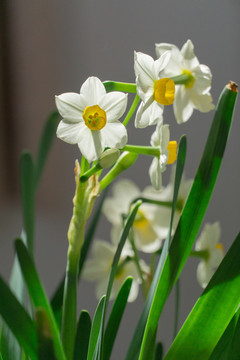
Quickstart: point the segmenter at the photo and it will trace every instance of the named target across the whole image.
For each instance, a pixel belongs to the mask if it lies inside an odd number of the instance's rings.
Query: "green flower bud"
[[[103,152],[99,160],[99,163],[100,167],[104,169],[112,167],[116,162],[118,159],[120,155],[120,151],[118,149],[114,148],[110,148]]]

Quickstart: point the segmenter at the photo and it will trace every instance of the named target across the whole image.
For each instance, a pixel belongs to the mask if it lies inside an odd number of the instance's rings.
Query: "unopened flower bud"
[[[99,160],[99,164],[101,168],[105,169],[106,168],[112,167],[116,162],[118,159],[120,155],[120,151],[118,149],[114,148],[110,148],[103,152]]]

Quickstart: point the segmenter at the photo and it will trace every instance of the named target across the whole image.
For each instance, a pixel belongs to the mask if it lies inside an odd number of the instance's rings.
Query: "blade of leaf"
[[[238,307],[240,302],[240,264],[239,260],[240,254],[240,234],[239,234],[201,296],[196,303],[184,324],[183,325],[169,350],[164,360],[176,359],[193,360],[208,359],[217,343],[227,327]]]
[[[240,321],[239,310],[237,316],[238,319],[237,324],[236,326],[234,335],[232,341],[232,346],[231,346],[229,351],[229,355],[228,359],[234,360],[238,360],[239,359],[240,349],[240,344],[239,340],[240,336]]]
[[[38,345],[38,360],[57,360],[57,359],[54,353],[53,338],[51,327],[48,316],[44,308],[37,308],[36,311],[36,325],[37,329]]]
[[[138,359],[138,356],[141,345],[145,327],[150,309],[154,298],[154,294],[157,286],[158,280],[161,274],[163,267],[165,261],[167,256],[170,242],[170,235],[172,232],[172,224],[178,196],[178,193],[182,177],[185,162],[186,154],[186,138],[184,135],[180,140],[179,144],[175,176],[174,187],[173,203],[171,216],[168,234],[167,238],[164,243],[163,249],[160,257],[148,295],[145,303],[144,308],[138,323],[130,345],[126,358],[126,360],[133,360]],[[153,342],[153,347],[152,352],[155,348],[154,339]]]
[[[157,343],[156,347],[154,360],[162,360],[163,358],[163,345],[160,341],[159,343]]]
[[[93,360],[94,356],[95,349],[97,344],[99,333],[101,325],[102,313],[103,313],[105,298],[105,294],[100,300],[97,307],[94,317],[90,335],[89,343],[88,354],[87,360]]]
[[[65,360],[65,356],[63,350],[58,329],[55,320],[53,313],[42,285],[38,276],[36,268],[30,255],[29,254],[27,249],[23,242],[19,238],[15,242],[16,251],[21,268],[29,293],[35,307],[36,308],[43,308],[48,316],[51,325],[51,329],[53,336],[54,347],[57,359],[61,360]]]
[[[106,297],[104,303],[102,315],[101,324],[96,350],[94,355],[94,359],[102,359],[103,355],[103,340],[105,321],[106,314],[112,288],[117,269],[121,254],[123,248],[135,218],[139,207],[143,202],[140,200],[134,204],[132,209],[127,218],[124,226],[121,233],[120,238],[116,252],[114,256],[108,281],[108,284],[106,293]]]
[[[22,306],[16,298],[2,278],[0,276],[0,294],[1,292],[0,301],[0,312],[4,320],[13,333],[19,343],[25,352],[30,356],[32,360],[37,360],[37,341],[36,330],[35,325],[30,317]],[[6,349],[4,349],[4,344],[1,343],[1,350],[4,357],[5,355]],[[8,358],[7,354],[6,358]]]
[[[210,360],[225,360],[230,359],[229,354],[230,349],[231,351],[232,341],[238,320],[238,316],[236,313],[221,337],[214,349],[209,359]]]
[[[80,315],[77,328],[75,343],[74,355],[74,359],[72,360],[87,360],[88,348],[89,344],[89,340],[91,329],[91,318],[89,314],[86,310],[83,310]]]
[[[106,188],[102,194],[101,199],[90,223],[88,229],[83,246],[82,247],[81,254],[79,262],[79,278],[86,258],[96,230],[101,214],[102,207],[107,193]],[[52,298],[51,303],[52,308],[54,312],[55,313],[59,313],[57,312],[61,311],[63,301],[64,281],[65,277],[63,277]]]
[[[120,289],[117,296],[112,308],[108,321],[105,332],[104,337],[104,344],[103,359],[106,360],[110,359],[110,358],[115,340],[123,314],[124,311],[127,304],[127,300],[130,292],[133,278],[130,277],[125,280]]]
[[[160,316],[167,298],[174,284],[178,278],[189,255],[198,232],[212,194],[220,167],[230,129],[237,93],[235,87],[232,89],[230,84],[224,88],[220,96],[214,117],[202,158],[189,195],[181,216],[170,247],[169,254],[166,259],[162,273],[157,286],[153,303],[150,310],[140,354],[140,360],[150,360],[153,358],[151,344],[154,342]]]
[[[56,135],[56,131],[59,120],[59,115],[57,111],[54,111],[48,118],[44,126],[44,128],[41,137],[38,149],[36,161],[35,182],[35,186],[37,187],[39,183],[47,157],[51,148],[54,139]]]

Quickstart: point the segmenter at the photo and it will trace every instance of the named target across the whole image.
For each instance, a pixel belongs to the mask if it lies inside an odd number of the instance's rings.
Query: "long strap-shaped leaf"
[[[172,224],[175,210],[177,202],[179,189],[184,167],[186,155],[186,138],[187,137],[183,136],[179,143],[177,160],[174,187],[173,203],[169,228],[168,235],[164,244],[160,258],[154,276],[152,284],[145,303],[144,308],[138,323],[132,340],[127,354],[126,360],[133,360],[138,359],[138,355],[140,350],[141,345],[145,327],[147,322],[148,316],[154,297],[155,292],[159,277],[160,277],[166,258],[168,254],[172,229]],[[153,344],[153,353],[155,349],[155,344]]]
[[[90,335],[89,343],[88,354],[87,360],[93,360],[96,347],[98,339],[101,326],[102,317],[103,309],[104,311],[105,294],[100,300],[97,307],[94,317]]]
[[[16,250],[19,261],[24,278],[31,298],[36,309],[37,308],[42,308],[45,310],[50,322],[55,352],[57,359],[61,360],[65,360],[65,357],[60,339],[60,335],[55,321],[54,316],[40,280],[36,270],[36,268],[30,255],[29,254],[27,249],[23,242],[18,238],[15,243]]]
[[[2,317],[25,352],[32,360],[37,360],[37,338],[35,324],[22,306],[1,277],[0,276],[0,312]],[[5,344],[1,343],[1,349],[3,356],[7,352],[6,358],[8,358],[8,350],[4,349]]]
[[[224,331],[227,327],[239,305],[240,301],[240,234],[239,234],[203,293],[198,300],[177,336],[164,360],[171,360],[176,359],[183,360],[199,360],[208,359],[213,350]]]
[[[74,356],[74,360],[87,360],[88,349],[89,345],[89,340],[91,329],[91,318],[89,314],[86,310],[83,310],[80,315],[77,328],[75,343]]]
[[[189,255],[198,232],[209,202],[217,177],[226,145],[231,123],[236,98],[237,94],[235,85],[225,86],[220,96],[211,128],[200,164],[188,198],[171,244],[169,253],[156,289],[154,300],[151,307],[144,335],[140,356],[140,360],[150,360],[154,357],[152,347],[155,341],[156,331],[161,313],[167,298],[174,284],[178,278]]]
[[[130,292],[133,279],[134,278],[128,277],[124,282],[121,287],[114,303],[109,317],[106,329],[104,336],[104,346],[103,359],[106,360],[110,359],[110,358],[115,340],[124,311],[127,304],[127,300]]]

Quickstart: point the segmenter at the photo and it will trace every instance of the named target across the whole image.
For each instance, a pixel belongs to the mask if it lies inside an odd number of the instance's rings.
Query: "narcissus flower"
[[[120,92],[114,92],[106,93],[105,87],[97,77],[89,77],[84,83],[80,90],[80,94],[74,93],[65,93],[56,97],[56,105],[60,114],[63,118],[57,129],[57,136],[64,141],[71,144],[77,144],[84,157],[90,162],[99,158],[105,147],[116,148],[121,148],[125,146],[127,142],[127,132],[125,127],[118,119],[122,116],[126,109],[127,103],[127,95]]]
[[[167,125],[158,124],[155,131],[152,135],[150,142],[153,147],[159,147],[160,151],[160,156],[154,158],[149,169],[149,174],[152,184],[156,190],[160,190],[162,183],[162,177],[161,173],[166,170],[166,165],[174,163],[177,157],[177,141],[169,141],[170,137],[169,126]]]
[[[219,222],[216,222],[212,224],[206,224],[196,243],[195,248],[196,251],[200,251],[204,253],[204,258],[199,264],[197,270],[197,277],[198,281],[203,288],[206,287],[209,281],[222,260],[224,256],[223,246],[219,242],[221,231]]]
[[[116,250],[116,245],[100,240],[96,240],[93,245],[93,250],[92,248],[93,255],[92,259],[86,261],[83,271],[82,275],[83,279],[96,282],[96,294],[97,298],[101,298],[102,295],[106,294],[107,286],[113,260]],[[110,299],[115,298],[119,291],[121,286],[125,279],[129,276],[133,277],[133,281],[128,300],[128,302],[133,302],[137,297],[139,289],[140,278],[135,264],[132,260],[126,261],[127,257],[133,257],[133,253],[128,247],[124,247],[120,258],[118,271],[115,277],[111,294]]]
[[[165,70],[166,76],[172,77],[184,74],[189,76],[187,83],[183,85],[176,85],[176,89],[175,100],[173,106],[174,112],[176,119],[179,124],[187,121],[191,116],[195,108],[202,112],[208,112],[214,108],[212,101],[212,97],[210,94],[212,75],[210,69],[205,65],[200,64],[194,53],[194,47],[190,39],[183,46],[180,51],[175,45],[164,43],[156,44],[156,54],[161,58],[166,51],[170,51],[171,57]]]
[[[113,224],[113,233],[118,234],[120,233],[124,220],[122,215],[127,215],[132,201],[138,197],[148,197],[148,193],[152,191],[149,188],[145,191],[141,192],[139,188],[131,181],[126,179],[123,179],[114,184],[113,189],[113,196],[106,199],[103,206],[103,211],[109,222]],[[149,253],[156,251],[161,248],[162,240],[164,239],[157,223],[155,214],[158,207],[157,205],[143,203],[139,208],[132,228],[136,248],[144,252]]]
[[[138,128],[144,128],[147,126],[156,124],[163,121],[162,117],[164,105],[169,105],[173,103],[175,94],[175,85],[173,81],[165,76],[165,72],[164,71],[170,58],[170,53],[165,53],[157,60],[155,62],[151,56],[139,52],[135,52],[134,67],[136,77],[137,93],[142,101],[138,109],[135,120],[135,126]]]

